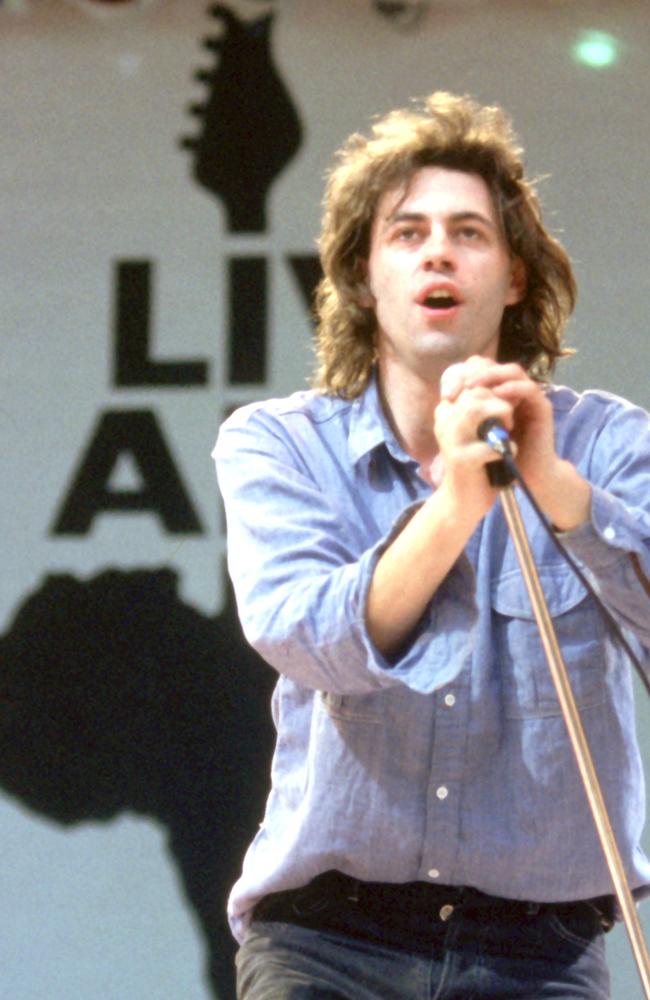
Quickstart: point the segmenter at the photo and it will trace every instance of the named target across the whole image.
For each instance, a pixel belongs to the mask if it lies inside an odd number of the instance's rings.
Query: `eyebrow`
[[[447,218],[452,222],[457,223],[467,221],[476,221],[481,223],[494,231],[497,231],[497,226],[493,221],[481,213],[469,210],[451,213]],[[428,217],[425,213],[397,211],[385,217],[385,223],[389,225],[405,222],[421,222],[428,221]]]

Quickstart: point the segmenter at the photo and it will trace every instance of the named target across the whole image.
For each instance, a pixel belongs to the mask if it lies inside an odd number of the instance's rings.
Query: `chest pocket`
[[[519,570],[502,574],[492,587],[493,630],[497,679],[506,716],[510,718],[529,718],[561,715],[561,710],[524,581]],[[606,696],[604,623],[593,600],[568,567],[557,563],[537,568],[578,708],[585,708],[602,703]]]
[[[379,724],[385,717],[389,691],[381,690],[363,695],[342,695],[325,692],[320,693],[321,701],[330,717],[339,722]]]

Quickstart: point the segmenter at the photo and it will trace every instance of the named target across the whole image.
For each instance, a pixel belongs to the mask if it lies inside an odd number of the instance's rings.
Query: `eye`
[[[457,235],[463,240],[467,242],[476,242],[485,241],[487,238],[487,234],[480,226],[472,224],[464,224],[458,228]]]
[[[398,242],[411,243],[418,241],[421,237],[420,230],[416,227],[411,225],[399,227],[394,233],[394,237]]]
[[[402,226],[395,234],[398,240],[402,240],[406,243],[408,243],[412,240],[417,239],[419,234],[415,226]]]

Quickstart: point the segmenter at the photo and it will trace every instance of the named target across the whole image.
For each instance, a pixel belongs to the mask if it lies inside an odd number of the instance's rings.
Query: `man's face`
[[[367,294],[360,303],[375,310],[380,371],[414,375],[437,382],[446,366],[475,354],[496,358],[503,308],[520,300],[524,290],[523,266],[510,258],[488,187],[480,176],[436,166],[423,168],[414,175],[406,189],[390,189],[380,198],[371,231],[370,250],[366,266]]]

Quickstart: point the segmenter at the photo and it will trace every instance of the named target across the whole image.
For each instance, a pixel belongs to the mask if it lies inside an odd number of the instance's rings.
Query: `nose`
[[[433,225],[428,237],[423,243],[422,252],[423,265],[426,270],[441,271],[447,272],[455,268],[455,259],[452,242],[446,229],[443,225]]]

